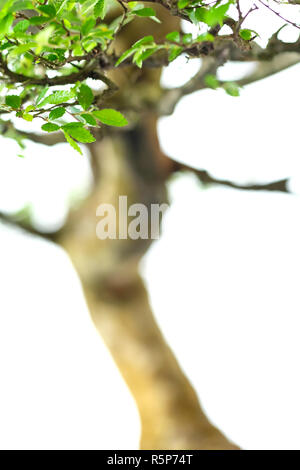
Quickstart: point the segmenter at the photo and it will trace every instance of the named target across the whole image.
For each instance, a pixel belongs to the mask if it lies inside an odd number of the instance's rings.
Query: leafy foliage
[[[162,67],[184,53],[188,58],[212,56],[220,67],[223,62],[218,55],[223,49],[219,45],[231,43],[239,50],[241,56],[251,50],[252,43],[259,33],[245,27],[246,18],[258,7],[253,5],[248,11],[242,11],[243,2],[236,0],[179,0],[171,3],[154,1],[151,5],[138,1],[90,0],[0,0],[0,79],[1,83],[0,114],[15,116],[26,121],[40,120],[43,132],[62,132],[68,142],[75,150],[80,151],[79,143],[91,143],[96,139],[88,128],[103,126],[124,127],[129,123],[120,111],[113,109],[115,102],[107,102],[117,89],[117,85],[108,77],[107,72],[119,67]],[[116,56],[114,44],[128,23],[144,21],[160,23],[154,3],[159,3],[173,15],[198,26],[198,34],[185,34],[182,30],[170,31],[163,40],[157,40],[154,33],[139,38],[128,49]],[[231,96],[239,96],[239,83],[221,82],[216,77],[217,66],[205,75],[202,85],[213,89],[222,88]],[[18,131],[6,133],[20,142]],[[224,24],[232,30],[224,35],[221,30]],[[263,8],[270,8],[269,3],[261,2]],[[287,20],[291,25],[300,28],[294,21]],[[99,87],[99,82],[107,88]],[[275,12],[284,21],[283,17]]]

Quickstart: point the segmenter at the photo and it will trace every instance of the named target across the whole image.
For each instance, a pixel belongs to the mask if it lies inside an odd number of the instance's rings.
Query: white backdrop
[[[219,91],[201,92],[182,100],[173,116],[161,120],[159,131],[164,150],[177,159],[210,171],[216,176],[242,182],[261,182],[290,176],[294,195],[241,192],[218,187],[203,189],[191,174],[175,179],[170,186],[171,207],[165,219],[162,239],[154,244],[141,267],[148,285],[155,313],[163,331],[196,389],[209,416],[235,442],[247,449],[300,449],[299,421],[300,417],[299,343],[300,315],[299,282],[300,258],[299,187],[299,127],[297,110],[300,70],[298,66],[264,81],[250,86],[237,98],[232,98]],[[84,448],[127,449],[138,448],[139,421],[134,402],[89,318],[77,278],[66,255],[56,247],[1,225],[0,236],[0,376],[0,448]],[[77,155],[63,145],[49,149],[29,143],[23,160],[16,156],[19,151],[13,142],[1,138],[0,179],[0,209],[15,211],[30,205],[37,223],[55,226],[64,220],[69,193],[74,198],[87,191],[90,175],[86,157]],[[164,76],[164,83],[175,85],[186,69],[195,67],[192,61],[188,67],[180,59]],[[234,71],[225,67],[221,72],[225,75]]]

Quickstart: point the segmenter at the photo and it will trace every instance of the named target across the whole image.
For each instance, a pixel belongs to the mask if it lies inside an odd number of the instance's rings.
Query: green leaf
[[[201,7],[199,8],[197,8],[195,12],[195,17],[198,23],[199,22],[206,22],[206,20],[207,10],[205,8]]]
[[[166,35],[166,39],[169,41],[178,42],[180,42],[180,33],[178,31],[174,31],[172,32],[171,32]]]
[[[204,33],[200,35],[196,38],[197,43],[198,42],[204,42],[208,41],[209,42],[213,42],[215,39],[213,35],[209,33]]]
[[[208,10],[205,15],[205,23],[212,27],[216,25],[217,24],[223,25],[223,21],[227,12],[231,2],[229,2],[225,4],[218,7],[213,7]]]
[[[29,122],[31,122],[33,120],[33,116],[32,115],[27,113],[23,113],[21,117],[25,120]]]
[[[63,126],[63,130],[66,130],[69,135],[75,139],[82,143],[90,143],[95,141],[96,140],[92,134],[91,133],[91,132],[84,128],[82,123],[70,123],[71,125],[68,124]],[[73,125],[71,124],[80,124],[78,125]]]
[[[35,42],[31,42],[29,43],[20,45],[16,47],[10,52],[10,56],[12,57],[19,56],[23,54],[33,48],[36,47],[37,44]]]
[[[26,31],[30,25],[30,22],[26,19],[19,21],[14,27],[13,29],[14,33],[17,33],[22,32],[20,33],[26,32]]]
[[[92,91],[89,86],[85,84],[81,84],[78,93],[77,91],[77,96],[79,103],[85,111],[86,110],[91,106],[91,105],[94,99],[94,96]]]
[[[59,118],[63,116],[65,113],[65,108],[61,107],[59,107],[54,109],[50,112],[49,117],[50,120],[54,120]]]
[[[148,44],[154,43],[154,39],[153,36],[145,36],[145,37],[139,40],[130,47],[130,49],[129,49],[122,54],[118,60],[115,65],[116,67],[132,55],[142,46]]]
[[[134,54],[135,50],[131,48],[129,49],[122,54],[117,61],[115,65],[115,67],[116,67],[128,58]]]
[[[232,82],[228,82],[224,84],[224,88],[227,94],[234,97],[238,97],[240,94],[239,87],[236,83]]]
[[[35,106],[33,105],[29,105],[25,108],[25,112],[27,113],[35,109]]]
[[[14,109],[19,109],[21,105],[21,99],[19,96],[15,95],[8,95],[5,97],[5,101],[6,105],[7,105]]]
[[[94,14],[96,18],[100,17],[103,20],[105,16],[106,12],[107,5],[106,0],[99,0],[96,4],[94,8]]]
[[[39,5],[37,9],[44,14],[49,17],[52,18],[56,16],[56,10],[54,6],[49,4],[47,5]]]
[[[192,42],[193,38],[191,33],[187,33],[189,34],[184,34],[182,38],[182,42],[185,44],[188,44]]]
[[[44,97],[49,89],[49,87],[44,87],[39,94],[36,100],[36,105],[38,105],[38,104]]]
[[[190,2],[190,0],[179,0],[177,5],[179,9],[184,9]]]
[[[156,16],[156,13],[154,9],[152,8],[146,7],[148,8],[144,8],[134,11],[134,14],[138,16],[145,17],[149,17]]]
[[[40,25],[49,22],[50,18],[46,16],[34,16],[30,18],[29,21],[31,25]]]
[[[96,23],[95,19],[93,17],[89,17],[83,24],[81,28],[81,32],[83,36],[87,36],[94,27]]]
[[[91,16],[94,7],[97,2],[97,0],[83,0],[85,1],[80,1],[81,5],[82,4],[81,10],[82,8],[82,13],[87,16]],[[71,0],[68,0],[68,4],[69,2]]]
[[[168,56],[169,62],[171,62],[177,58],[181,53],[183,50],[183,48],[179,46],[175,46],[175,45],[171,47],[169,51],[169,58]]]
[[[100,110],[92,112],[94,116],[103,124],[112,126],[121,127],[125,126],[129,123],[126,119],[120,112],[113,109],[102,109]]]
[[[63,129],[67,131],[68,133],[69,129],[78,128],[82,128],[84,124],[82,122],[74,121],[63,125]]]
[[[60,129],[60,128],[61,127],[56,124],[51,123],[47,123],[41,126],[42,130],[46,131],[47,132],[54,132]]]
[[[40,54],[43,48],[43,47],[48,45],[51,37],[53,35],[54,27],[52,24],[51,26],[47,26],[46,28],[41,29],[35,38],[37,45],[35,51],[36,54]]]
[[[79,146],[71,137],[66,131],[63,131],[65,137],[67,141],[71,146],[74,149],[82,155],[82,152]]]
[[[218,80],[215,76],[216,75],[209,74],[207,75],[206,75],[204,80],[206,85],[211,88],[213,89],[217,89],[218,88],[220,84]]]
[[[81,114],[81,116],[86,122],[88,124],[92,126],[97,126],[97,123],[93,116],[90,114]]]
[[[247,41],[251,40],[252,36],[252,30],[248,29],[241,29],[239,32],[240,37],[245,40]]]
[[[159,46],[152,46],[152,47],[145,50],[138,50],[135,54],[133,58],[133,62],[140,68],[142,67],[143,61],[144,61],[156,52],[159,48]]]
[[[144,37],[133,44],[130,49],[136,49],[143,45],[153,43],[154,41],[154,37],[151,35]]]
[[[47,97],[39,103],[38,108],[42,107],[47,104],[54,104],[54,105],[63,103],[67,102],[71,99],[74,98],[74,91],[69,91],[63,90],[61,91],[57,91]]]
[[[2,39],[8,32],[14,20],[14,16],[12,14],[8,14],[10,15],[7,15],[3,18],[0,21],[0,39]]]

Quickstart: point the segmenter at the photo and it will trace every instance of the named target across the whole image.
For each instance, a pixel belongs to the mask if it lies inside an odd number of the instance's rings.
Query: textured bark
[[[236,449],[216,428],[211,425],[201,409],[196,393],[181,370],[173,354],[167,345],[158,328],[150,308],[145,289],[137,274],[131,273],[129,280],[128,272],[124,272],[124,282],[120,275],[117,282],[112,281],[113,286],[97,295],[96,290],[86,289],[86,295],[93,319],[116,362],[136,401],[140,414],[142,427],[141,444],[141,449]]]
[[[236,449],[217,429],[211,425],[202,411],[195,392],[180,368],[174,356],[161,335],[150,308],[146,291],[138,273],[138,263],[150,244],[148,240],[108,240],[100,241],[96,236],[96,207],[103,202],[117,204],[119,195],[128,195],[129,203],[142,202],[148,206],[152,203],[162,202],[166,200],[165,181],[167,165],[159,148],[155,130],[155,119],[147,116],[139,127],[119,135],[113,140],[106,138],[93,148],[94,163],[98,170],[99,179],[94,192],[86,203],[70,217],[68,224],[61,236],[60,241],[69,254],[80,276],[93,320],[114,358],[136,401],[140,414],[142,426],[141,447],[145,449]]]

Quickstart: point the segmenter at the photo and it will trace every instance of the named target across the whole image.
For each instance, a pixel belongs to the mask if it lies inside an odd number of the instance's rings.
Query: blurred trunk
[[[116,362],[136,401],[140,413],[142,429],[141,442],[141,449],[235,449],[218,430],[211,425],[202,411],[195,392],[180,368],[173,354],[167,345],[153,317],[144,286],[138,275],[130,274],[130,282],[124,271],[126,286],[120,297],[120,285],[115,284],[108,292],[98,294],[89,288],[85,289],[87,301],[94,321]]]
[[[168,162],[160,151],[156,134],[156,119],[151,116],[145,116],[137,127],[129,131],[118,133],[114,139],[108,137],[93,146],[92,151],[95,166],[98,170],[98,179],[95,191],[84,206],[71,215],[60,241],[69,254],[80,276],[93,320],[105,341],[136,401],[140,414],[142,426],[141,447],[145,449],[232,449],[236,448],[215,428],[209,422],[202,411],[195,392],[180,368],[174,356],[164,340],[151,311],[146,291],[138,273],[138,263],[150,244],[150,240],[99,240],[96,236],[96,209],[100,203],[111,203],[118,209],[118,195],[128,195],[128,206],[135,202],[143,203],[148,207],[153,203],[160,203],[166,200],[165,182]]]

